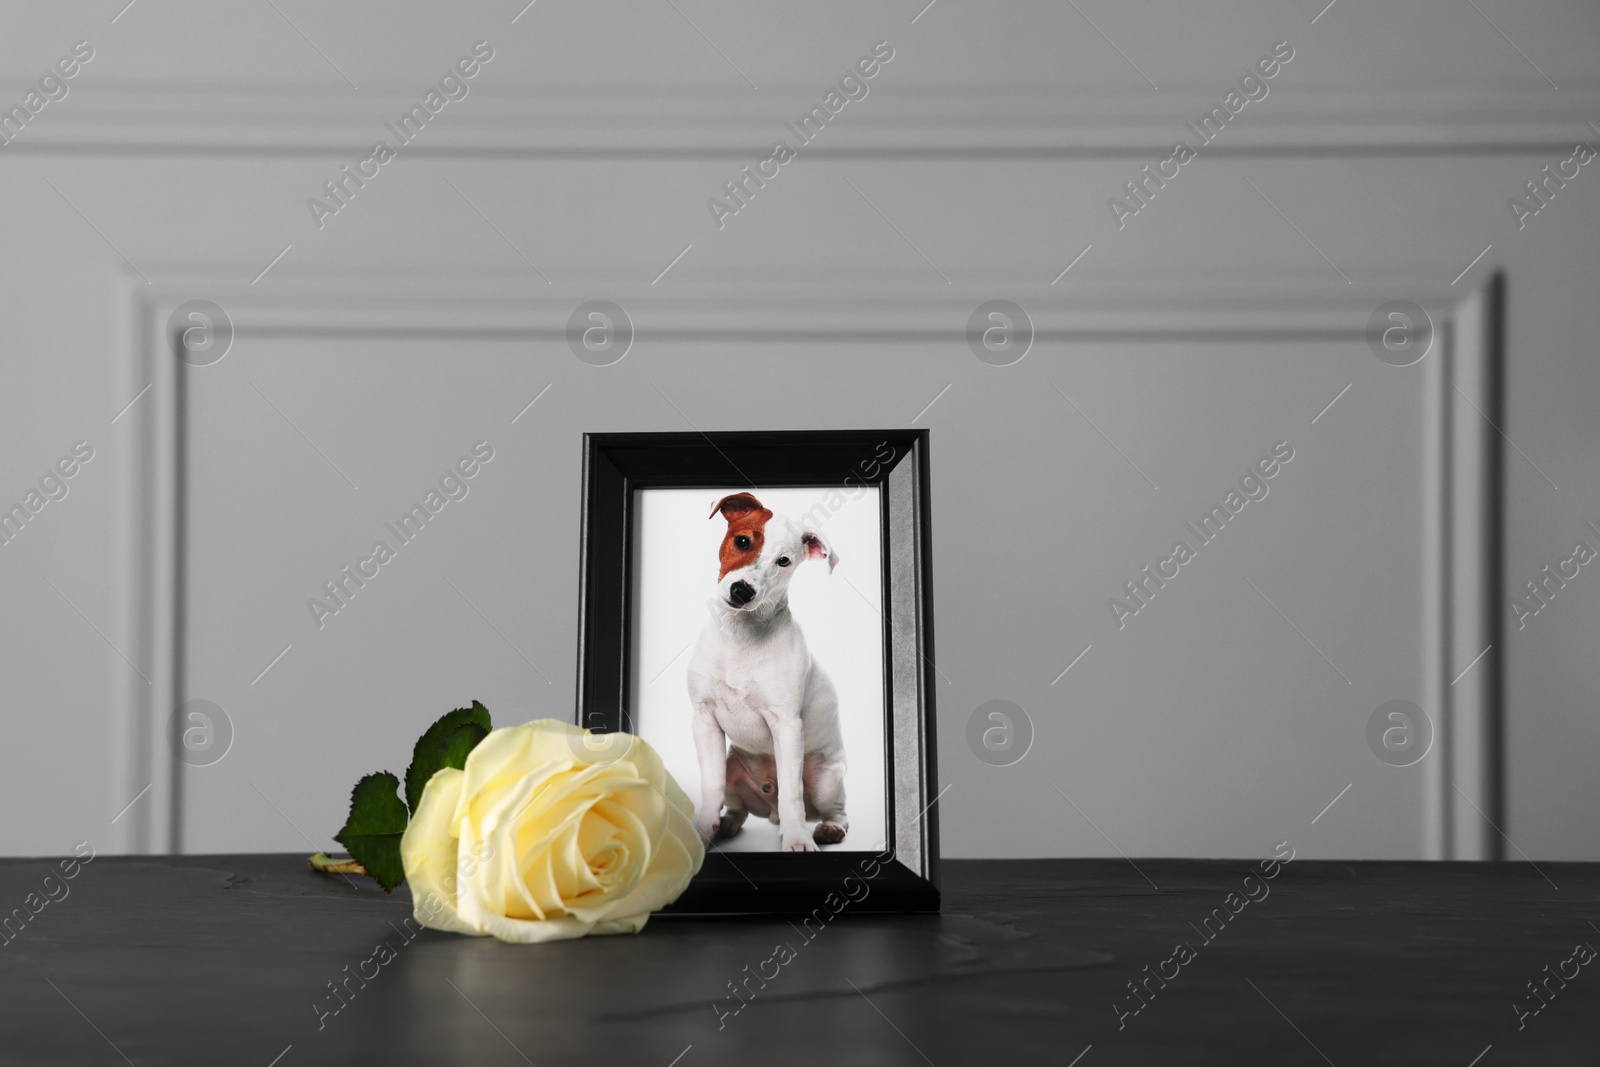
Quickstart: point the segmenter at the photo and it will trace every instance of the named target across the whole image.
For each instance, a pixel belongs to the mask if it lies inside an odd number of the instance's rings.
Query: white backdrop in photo
[[[803,562],[789,585],[790,605],[813,657],[828,672],[838,692],[841,725],[848,766],[845,783],[850,831],[838,851],[876,851],[885,841],[885,796],[880,510],[878,489],[869,487],[815,527],[840,558],[832,575],[821,561]],[[698,805],[701,781],[692,733],[686,675],[695,642],[709,618],[705,602],[716,592],[719,545],[727,529],[726,519],[708,517],[716,500],[741,488],[721,489],[648,489],[636,495],[634,645],[632,722],[636,733],[657,749],[671,774]],[[755,494],[765,507],[796,519],[836,490],[825,488],[762,489]],[[717,846],[728,851],[765,851],[778,849],[778,827],[752,817],[738,837]]]

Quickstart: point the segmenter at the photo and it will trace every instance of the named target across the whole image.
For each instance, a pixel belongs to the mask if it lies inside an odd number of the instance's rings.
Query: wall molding
[[[866,341],[902,357],[907,343],[958,340],[973,307],[1001,291],[1027,308],[1042,340],[1190,344],[1213,337],[1248,342],[1338,341],[1364,345],[1368,317],[1378,304],[1401,295],[1430,311],[1439,339],[1424,371],[1432,376],[1426,422],[1429,533],[1420,549],[1428,584],[1420,684],[1425,701],[1450,703],[1435,723],[1442,741],[1425,761],[1429,784],[1424,799],[1427,855],[1487,859],[1496,855],[1476,813],[1459,800],[1458,781],[1497,819],[1502,779],[1498,687],[1452,693],[1456,653],[1489,625],[1462,606],[1498,604],[1498,537],[1482,538],[1482,521],[1501,522],[1493,493],[1468,505],[1445,495],[1444,463],[1475,416],[1467,404],[1496,411],[1494,376],[1483,372],[1487,301],[1499,307],[1494,288],[1463,293],[1435,277],[1437,269],[1355,268],[1356,285],[1332,283],[1324,270],[1272,270],[1194,278],[1176,270],[1102,275],[1087,283],[1052,287],[1043,277],[1016,289],[932,284],[913,273],[875,277],[871,283],[775,269],[723,285],[667,296],[646,282],[545,285],[495,272],[445,273],[426,270],[295,272],[256,287],[249,284],[259,264],[153,265],[154,285],[126,276],[115,286],[118,337],[114,373],[124,396],[153,388],[125,417],[133,421],[118,517],[119,647],[127,648],[151,679],[119,682],[112,703],[116,794],[130,797],[153,782],[151,794],[123,817],[113,844],[121,852],[181,851],[183,844],[182,768],[167,744],[166,721],[183,694],[183,377],[197,371],[174,358],[163,335],[170,310],[188,299],[208,298],[228,310],[238,343],[252,336],[367,338],[438,336],[459,340],[511,338],[560,342],[570,310],[595,295],[614,299],[634,318],[637,345],[668,339],[732,345]],[[1478,426],[1468,471],[1458,458],[1454,479],[1499,479],[1497,454]],[[1477,668],[1484,678],[1500,678],[1503,649],[1498,641]],[[1439,377],[1473,343],[1475,373]],[[1442,388],[1450,380],[1466,397]]]
[[[1438,264],[1345,264],[1351,284],[1324,265],[1207,273],[1170,267],[1148,270],[1085,264],[1053,286],[1071,252],[1060,262],[994,272],[982,282],[943,283],[920,262],[869,271],[776,266],[653,286],[647,275],[580,273],[549,284],[497,270],[358,268],[329,270],[300,267],[251,285],[260,263],[145,264],[154,284],[137,286],[136,300],[168,310],[187,299],[206,298],[226,307],[238,332],[276,336],[435,335],[561,340],[570,311],[586,300],[605,297],[627,309],[639,340],[746,342],[873,341],[923,343],[959,337],[973,308],[998,296],[1021,304],[1033,321],[1037,340],[1202,340],[1213,338],[1364,340],[1367,318],[1379,303],[1403,297],[1435,313],[1448,314],[1461,297]],[[1476,268],[1474,274],[1492,269],[1492,257]]]
[[[127,653],[143,675],[113,669],[110,722],[112,795],[120,805],[124,799],[141,798],[121,813],[111,828],[110,850],[125,853],[177,852],[181,841],[181,781],[176,760],[167,742],[167,719],[179,700],[181,672],[181,446],[182,380],[179,361],[158,351],[165,311],[160,297],[141,279],[126,272],[114,280],[110,376],[115,396],[139,399],[118,417],[125,422],[128,447],[117,450],[117,495],[113,520],[113,644]]]
[[[1149,159],[1169,149],[1227,88],[1215,83],[1167,86],[1160,92],[1092,84],[900,84],[884,79],[803,150],[816,159]],[[444,110],[403,152],[411,156],[492,159],[725,159],[751,163],[787,133],[783,126],[819,102],[816,84],[769,85],[759,94],[730,93],[726,85],[617,85],[593,87],[486,83]],[[223,157],[323,157],[352,162],[366,154],[385,127],[421,95],[420,84],[373,84],[360,93],[290,82],[247,83],[106,82],[79,88],[68,105],[52,108],[3,149],[7,154]],[[1575,141],[1596,136],[1589,122],[1600,114],[1600,80],[1566,85],[1558,94],[1541,83],[1364,86],[1293,81],[1286,75],[1203,150],[1215,157],[1524,154],[1569,150]]]
[[[1423,708],[1434,717],[1435,747],[1423,760],[1426,859],[1504,860],[1506,762],[1504,748],[1505,607],[1503,570],[1506,497],[1503,446],[1505,351],[1504,347],[1505,277],[1497,272],[1465,295],[1439,327],[1441,355],[1425,368]]]

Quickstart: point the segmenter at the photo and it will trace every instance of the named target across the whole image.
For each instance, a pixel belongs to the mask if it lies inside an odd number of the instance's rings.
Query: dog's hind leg
[[[845,838],[848,828],[848,820],[845,810],[845,796],[844,779],[846,767],[842,759],[830,761],[817,754],[807,755],[803,772],[807,817],[821,820],[813,831],[813,839],[818,845],[837,844]]]

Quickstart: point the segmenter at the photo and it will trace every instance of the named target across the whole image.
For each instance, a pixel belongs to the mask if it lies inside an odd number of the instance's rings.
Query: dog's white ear
[[[754,511],[763,510],[763,505],[751,494],[742,492],[723,497],[714,503],[708,518],[716,516],[719,512],[729,521]]]
[[[813,531],[807,530],[802,533],[801,541],[808,559],[827,559],[830,575],[838,562],[838,555],[821,535]]]

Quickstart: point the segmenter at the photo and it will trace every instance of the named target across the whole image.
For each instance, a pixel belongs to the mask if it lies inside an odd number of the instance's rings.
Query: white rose
[[[546,719],[492,731],[470,753],[462,770],[443,768],[430,779],[401,842],[401,854],[418,921],[432,928],[527,943],[642,930],[650,914],[677,898],[704,861],[704,847],[692,823],[693,805],[646,741],[624,734],[590,736],[582,728]]]

